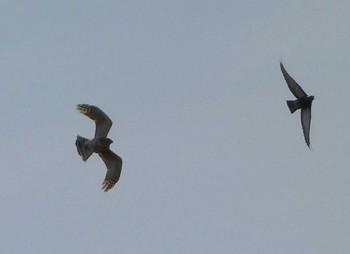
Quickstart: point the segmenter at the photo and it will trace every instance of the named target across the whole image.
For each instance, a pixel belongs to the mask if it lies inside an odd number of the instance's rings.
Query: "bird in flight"
[[[290,90],[297,99],[295,100],[287,100],[287,104],[292,115],[296,110],[301,109],[301,123],[303,131],[305,141],[308,147],[310,147],[310,136],[311,114],[311,106],[313,99],[314,101],[314,96],[308,96],[300,86],[288,73],[283,66],[282,62],[280,62],[280,67],[284,78]]]
[[[101,158],[104,162],[107,168],[107,172],[104,180],[102,184],[102,190],[107,191],[113,188],[120,178],[122,166],[122,159],[118,155],[111,151],[109,147],[113,141],[107,137],[109,131],[113,123],[112,121],[102,110],[95,106],[86,104],[78,104],[77,109],[84,115],[88,117],[94,121],[96,126],[94,138],[90,140],[86,138],[82,137],[78,135],[75,143],[77,148],[78,154],[81,156],[83,161],[86,162],[89,157],[94,153],[98,153]]]

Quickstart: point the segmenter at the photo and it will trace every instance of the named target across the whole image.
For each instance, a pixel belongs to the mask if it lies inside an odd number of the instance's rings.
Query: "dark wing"
[[[311,117],[311,105],[310,107],[306,107],[301,109],[301,122],[304,136],[306,144],[310,147],[310,135]]]
[[[77,109],[83,114],[95,121],[96,127],[95,133],[95,137],[106,137],[113,123],[111,119],[101,110],[97,107],[92,105],[84,104],[77,104]]]
[[[108,152],[100,153],[99,154],[102,159],[107,167],[107,171],[106,176],[103,183],[102,184],[102,188],[105,192],[109,190],[114,187],[114,186],[118,181],[120,177],[122,168],[122,161],[121,157],[120,157],[113,152],[109,150]]]
[[[304,97],[308,96],[307,95],[304,91],[294,79],[288,74],[283,65],[281,61],[280,63],[280,67],[285,80],[290,90],[296,98]]]

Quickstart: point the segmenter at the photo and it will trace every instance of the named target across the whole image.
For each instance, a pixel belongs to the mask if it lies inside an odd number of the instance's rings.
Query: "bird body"
[[[113,142],[112,140],[106,137],[112,125],[111,119],[101,110],[98,107],[86,104],[78,104],[77,109],[83,114],[94,120],[96,124],[95,137],[91,140],[78,135],[75,143],[78,153],[82,158],[85,163],[93,153],[98,153],[101,158],[104,162],[107,168],[106,178],[102,184],[102,188],[105,192],[112,188],[118,181],[120,177],[122,166],[122,159],[116,154],[110,150],[110,146]]]
[[[293,114],[296,110],[308,107],[311,107],[312,101],[314,98],[314,96],[309,96],[305,97],[302,97],[298,99],[294,100],[287,100],[287,104],[291,113]]]
[[[284,78],[290,90],[297,99],[295,100],[287,100],[287,104],[289,109],[292,114],[299,109],[301,110],[301,122],[305,141],[308,147],[310,147],[310,137],[311,115],[311,109],[312,101],[314,100],[314,96],[308,96],[305,92],[300,86],[288,73],[283,66],[282,62],[280,62],[280,67]]]

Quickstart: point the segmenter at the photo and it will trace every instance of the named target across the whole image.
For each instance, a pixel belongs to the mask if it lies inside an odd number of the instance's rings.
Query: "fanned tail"
[[[81,156],[83,161],[85,162],[90,157],[93,152],[89,145],[90,140],[86,138],[82,137],[78,135],[75,143],[76,145],[78,154]]]

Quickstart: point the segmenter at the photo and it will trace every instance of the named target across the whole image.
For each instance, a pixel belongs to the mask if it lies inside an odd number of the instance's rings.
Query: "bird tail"
[[[89,145],[90,140],[86,138],[82,137],[78,135],[75,143],[76,145],[78,154],[81,156],[83,161],[85,162],[90,157],[93,152]]]
[[[297,101],[295,101],[287,100],[287,104],[289,108],[289,109],[292,114],[299,108],[297,104]]]

